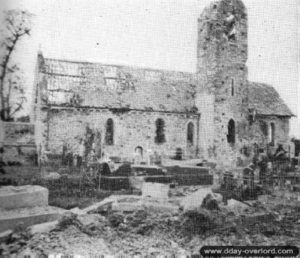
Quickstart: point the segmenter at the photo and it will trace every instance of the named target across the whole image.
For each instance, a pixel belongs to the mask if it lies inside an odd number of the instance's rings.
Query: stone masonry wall
[[[214,106],[215,100],[214,95],[206,91],[202,91],[204,92],[198,92],[196,97],[195,104],[199,111],[201,115],[201,117],[199,127],[199,139],[200,157],[206,159],[211,159],[213,155],[213,147],[215,137],[214,124]]]
[[[43,72],[45,71],[44,66],[44,59],[40,53],[37,59],[37,65],[35,73],[35,79],[33,105],[32,107],[33,113],[31,116],[33,120],[32,121],[35,125],[35,140],[37,148],[38,158],[39,165],[43,159],[44,161],[44,154],[47,149],[48,145],[48,137],[47,139],[48,131],[48,109],[46,104],[47,98],[47,83],[45,74]]]
[[[46,151],[60,154],[65,143],[74,154],[78,151],[79,140],[83,135],[87,126],[104,134],[104,127],[108,118],[112,118],[115,126],[115,145],[103,147],[105,153],[112,156],[131,156],[137,146],[141,146],[145,152],[148,149],[171,157],[177,148],[181,148],[188,157],[197,157],[216,160],[220,165],[235,167],[241,156],[248,156],[246,149],[252,148],[253,144],[264,145],[269,137],[261,126],[264,122],[269,126],[273,121],[276,128],[275,143],[288,143],[289,118],[274,116],[259,117],[252,124],[249,120],[249,91],[248,72],[246,64],[248,55],[247,34],[247,11],[241,0],[218,0],[211,3],[203,12],[198,20],[197,74],[120,66],[52,59],[44,59],[39,53],[36,80],[36,102],[33,107],[36,127],[36,142],[41,160]],[[158,145],[154,143],[155,131],[155,120],[161,117],[165,122],[166,142]],[[194,125],[194,146],[187,146],[187,125],[191,120]],[[234,120],[235,143],[228,143],[228,125],[230,120]]]
[[[2,140],[5,144],[16,145],[35,145],[34,134],[35,129],[33,124],[29,123],[15,122],[0,122],[0,130],[2,131],[3,135],[0,140],[1,141]]]
[[[36,79],[35,102],[33,106],[36,129],[36,142],[40,159],[44,161],[47,151],[61,153],[63,144],[67,144],[72,152],[76,153],[78,149],[79,139],[83,136],[85,128],[88,124],[93,128],[98,128],[103,134],[105,124],[108,118],[112,118],[116,127],[115,134],[116,144],[105,148],[108,155],[125,157],[132,154],[137,146],[141,146],[145,150],[150,149],[168,156],[174,155],[176,148],[181,148],[187,156],[194,157],[198,149],[196,142],[198,138],[199,114],[194,104],[195,89],[196,87],[194,75],[181,72],[165,71],[119,66],[50,59],[46,59],[39,53]],[[159,117],[164,118],[166,125],[166,143],[159,145],[152,143],[155,131],[155,120]],[[187,146],[186,131],[187,124],[191,119],[194,123],[194,146]]]
[[[198,60],[197,71],[199,78],[203,83],[205,89],[215,95],[214,112],[214,143],[209,147],[212,149],[210,157],[231,165],[235,165],[238,149],[242,146],[246,136],[248,123],[247,118],[248,114],[247,105],[248,88],[247,79],[247,69],[246,65],[247,55],[247,15],[245,7],[240,0],[223,0],[214,2],[204,10],[198,22]],[[235,123],[236,140],[234,145],[230,145],[227,141],[228,127],[228,123],[232,118]]]
[[[272,149],[272,150],[276,149],[278,144],[282,144],[284,146],[285,150],[288,150],[289,142],[289,119],[284,117],[280,118],[275,116],[267,116],[269,117],[263,116],[265,117],[258,117],[255,122],[251,125],[249,127],[249,143],[250,141],[252,145],[253,144],[255,143],[259,145],[259,147],[264,148],[270,143],[271,135],[270,127],[271,129],[271,123],[274,123],[275,127],[275,131],[274,138],[275,138],[274,145]]]
[[[0,154],[0,160],[7,164],[14,164],[31,165],[35,164],[36,160],[36,148],[35,141],[34,137],[35,129],[34,125],[30,123],[12,122],[4,122],[0,121],[0,147],[2,150]]]
[[[176,148],[181,148],[186,156],[195,157],[197,150],[197,131],[198,115],[177,114],[156,112],[130,111],[120,114],[111,111],[107,109],[77,109],[71,108],[69,109],[53,109],[49,111],[49,115],[48,126],[49,130],[48,135],[48,150],[52,153],[60,154],[64,144],[68,146],[68,149],[74,153],[78,153],[80,137],[83,138],[87,126],[95,131],[97,130],[100,132],[102,140],[101,142],[104,143],[105,131],[105,126],[107,119],[111,118],[114,122],[114,145],[103,145],[103,151],[108,156],[116,156],[132,158],[136,147],[141,146],[145,152],[149,149],[161,155],[170,156],[174,156]],[[166,142],[158,145],[154,140],[156,132],[155,120],[161,117],[165,122],[165,130]],[[194,125],[194,146],[188,148],[187,141],[187,124],[192,121]]]

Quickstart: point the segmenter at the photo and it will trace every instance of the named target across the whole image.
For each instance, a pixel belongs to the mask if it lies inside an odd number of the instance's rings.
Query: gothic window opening
[[[180,148],[176,148],[175,155],[175,160],[182,160],[183,156],[183,150]]]
[[[106,123],[106,127],[105,142],[108,145],[113,145],[114,141],[114,124],[112,119],[110,118],[109,118]]]
[[[165,136],[165,123],[163,119],[160,118],[156,120],[156,130],[155,143],[161,144],[165,142],[166,141]]]
[[[269,129],[268,124],[264,121],[260,121],[260,127],[262,132],[265,137],[269,137]]]
[[[189,122],[187,128],[187,141],[189,145],[193,145],[194,143],[194,124],[191,122]]]
[[[232,78],[231,87],[231,96],[234,96],[235,92],[234,91],[234,81]]]
[[[273,123],[271,123],[269,129],[269,142],[273,147],[275,144],[275,124]]]
[[[233,119],[231,119],[228,124],[228,128],[227,141],[229,144],[234,145],[235,143],[235,123]]]
[[[135,153],[141,157],[143,157],[143,148],[141,146],[137,146],[135,149]]]

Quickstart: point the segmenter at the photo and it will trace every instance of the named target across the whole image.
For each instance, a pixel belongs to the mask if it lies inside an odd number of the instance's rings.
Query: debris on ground
[[[205,187],[207,188],[200,188],[191,193],[186,194],[186,195],[181,201],[181,205],[183,209],[183,210],[187,210],[196,209],[200,207],[207,196],[210,195],[210,198],[216,200],[217,204],[218,203],[222,201],[222,198],[220,194],[214,193],[210,187]]]
[[[225,205],[222,200],[222,195],[214,193],[211,189],[203,187],[177,187],[177,189],[170,189],[171,193],[167,200],[158,198],[128,195],[113,195],[91,206],[84,209],[75,208],[67,212],[57,221],[33,226],[29,230],[11,231],[1,234],[0,255],[17,254],[23,254],[30,251],[39,254],[60,253],[90,255],[100,254],[107,255],[191,255],[199,252],[202,245],[300,245],[300,203],[296,196],[278,192],[272,195],[265,195],[257,200],[245,201],[240,201],[230,198]]]
[[[238,201],[234,199],[229,199],[226,206],[222,206],[229,212],[232,212],[237,215],[241,214],[247,210],[248,208],[249,210],[249,205],[246,204],[242,202]]]
[[[58,223],[58,221],[50,221],[52,222],[48,222],[34,225],[29,228],[30,229],[30,233],[33,235],[34,234],[41,233],[45,233],[50,232],[50,231],[55,229]]]
[[[206,209],[209,210],[219,210],[219,207],[218,200],[214,198],[212,194],[208,194],[203,200],[202,205],[201,203],[201,207]]]
[[[3,242],[5,242],[10,239],[10,238],[13,233],[13,231],[11,230],[7,230],[5,231],[0,233],[0,243]]]

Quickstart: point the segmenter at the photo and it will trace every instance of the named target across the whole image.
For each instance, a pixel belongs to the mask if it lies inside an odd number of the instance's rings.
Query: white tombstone
[[[142,197],[145,198],[149,197],[152,198],[162,201],[166,201],[168,198],[169,189],[169,185],[158,183],[154,183],[144,182],[142,186]]]

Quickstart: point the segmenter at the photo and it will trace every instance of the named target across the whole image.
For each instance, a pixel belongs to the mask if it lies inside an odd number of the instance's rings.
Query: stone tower
[[[201,85],[199,92],[207,91],[214,97],[213,106],[213,117],[214,137],[213,144],[209,147],[216,149],[213,154],[217,159],[222,158],[233,161],[235,155],[243,143],[246,133],[248,112],[247,103],[248,89],[246,60],[247,62],[247,14],[246,9],[241,0],[218,0],[206,7],[198,20],[197,70],[199,81]]]

